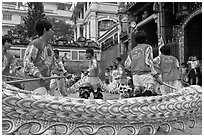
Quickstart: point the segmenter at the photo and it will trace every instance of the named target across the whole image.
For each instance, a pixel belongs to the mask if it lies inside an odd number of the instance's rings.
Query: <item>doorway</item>
[[[196,55],[200,61],[202,58],[202,14],[203,13],[199,14],[192,18],[188,23],[184,29],[184,40],[185,38],[184,45],[184,60],[187,61],[188,57],[191,56]]]

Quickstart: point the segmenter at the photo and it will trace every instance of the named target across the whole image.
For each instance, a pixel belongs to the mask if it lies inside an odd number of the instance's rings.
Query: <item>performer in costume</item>
[[[90,85],[90,86],[93,90],[93,95],[95,99],[100,99],[98,98],[102,99],[103,98],[103,94],[101,92],[100,86],[101,80],[100,82],[99,76],[100,70],[99,65],[95,57],[94,58],[94,53],[93,49],[89,48],[86,51],[86,56],[89,61],[89,67],[87,71],[87,76],[84,77],[72,86],[69,88],[68,88],[67,92],[74,92],[72,91],[77,90],[83,85]]]
[[[39,94],[43,95],[44,94],[48,94],[48,90],[50,90],[50,80],[44,80],[44,77],[50,77],[51,75],[51,71],[54,66],[54,53],[52,47],[48,42],[53,36],[52,24],[46,20],[44,19],[36,22],[35,27],[35,29],[39,37],[29,43],[29,44],[25,51],[24,60],[24,71],[25,77],[26,79],[35,78],[40,78],[43,80],[38,81],[25,82],[25,90],[33,91],[35,94]]]
[[[132,94],[133,98],[135,96],[148,96],[153,95],[155,94],[153,90],[155,82],[154,83],[154,78],[159,82],[161,83],[161,78],[160,78],[158,73],[155,70],[153,64],[153,54],[151,45],[145,44],[147,38],[147,34],[142,30],[138,30],[140,31],[136,31],[134,35],[135,41],[137,44],[130,52],[125,62],[125,64],[126,68],[131,70],[133,77],[134,92]]]
[[[160,55],[154,59],[154,63],[158,65],[156,66],[159,66],[160,74],[161,72],[162,79],[164,82],[177,88],[177,89],[181,89],[179,81],[180,77],[179,63],[175,56],[170,55],[170,47],[166,45],[165,45],[161,47],[160,52],[161,50],[161,55]],[[164,85],[162,85],[160,86],[161,94],[166,95],[166,94],[174,92],[175,90]]]

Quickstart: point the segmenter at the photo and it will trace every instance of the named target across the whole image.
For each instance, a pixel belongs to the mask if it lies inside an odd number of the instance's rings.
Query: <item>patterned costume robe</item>
[[[133,79],[133,83],[134,87],[138,89],[142,89],[142,91],[142,92],[146,90],[143,89],[144,88],[147,90],[153,91],[153,90],[155,83],[153,76],[154,75],[157,73],[154,68],[153,63],[153,55],[152,48],[150,45],[146,44],[139,44],[133,48],[129,54],[125,62],[125,67],[131,71]],[[135,92],[134,94],[136,94]]]
[[[54,68],[54,53],[51,45],[49,44],[47,44],[39,38],[38,38],[34,40],[28,45],[28,46],[25,51],[24,62],[24,74],[26,79],[35,78],[37,78],[41,76],[46,77],[50,77],[52,68]],[[42,81],[36,81],[26,82],[25,85],[25,89],[31,91],[41,87],[45,87],[47,89],[45,90],[50,90],[50,80],[46,80]],[[46,91],[43,93],[37,93],[40,94],[47,94]]]
[[[173,56],[161,55],[157,57],[154,60],[155,64],[158,66],[159,66],[160,73],[162,77],[162,80],[166,83],[175,87],[178,89],[182,88],[181,87],[181,83],[179,82],[180,76],[179,64],[178,60]],[[162,94],[166,94],[174,92],[175,91],[171,88],[164,86],[166,85],[161,85],[160,88]]]

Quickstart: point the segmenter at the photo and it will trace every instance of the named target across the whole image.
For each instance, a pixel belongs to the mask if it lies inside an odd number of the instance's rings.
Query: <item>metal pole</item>
[[[42,80],[40,79],[42,78],[34,78],[30,79],[26,79],[20,80],[10,81],[4,82],[7,84],[12,84],[25,82],[36,81]],[[57,79],[66,78],[67,78],[72,75],[67,75],[69,76],[63,76],[51,77],[47,77],[43,78],[43,80]]]

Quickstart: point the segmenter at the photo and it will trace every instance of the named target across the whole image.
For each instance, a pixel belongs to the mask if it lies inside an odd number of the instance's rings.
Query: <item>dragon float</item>
[[[54,131],[54,134],[86,134],[90,135],[99,134],[121,134],[124,130],[128,130],[130,134],[140,134],[141,129],[148,127],[150,134],[156,134],[159,128],[164,126],[167,134],[174,128],[183,131],[187,125],[192,129],[196,124],[196,122],[202,118],[202,87],[194,85],[193,86],[185,87],[178,91],[167,95],[143,97],[137,97],[121,99],[113,99],[109,100],[103,99],[86,99],[70,97],[59,97],[47,95],[35,95],[28,91],[22,90],[11,85],[4,83],[2,85],[2,129],[3,134],[22,134],[21,131],[27,129],[27,134],[37,135],[44,134],[50,130]],[[176,123],[180,127],[175,127]]]

